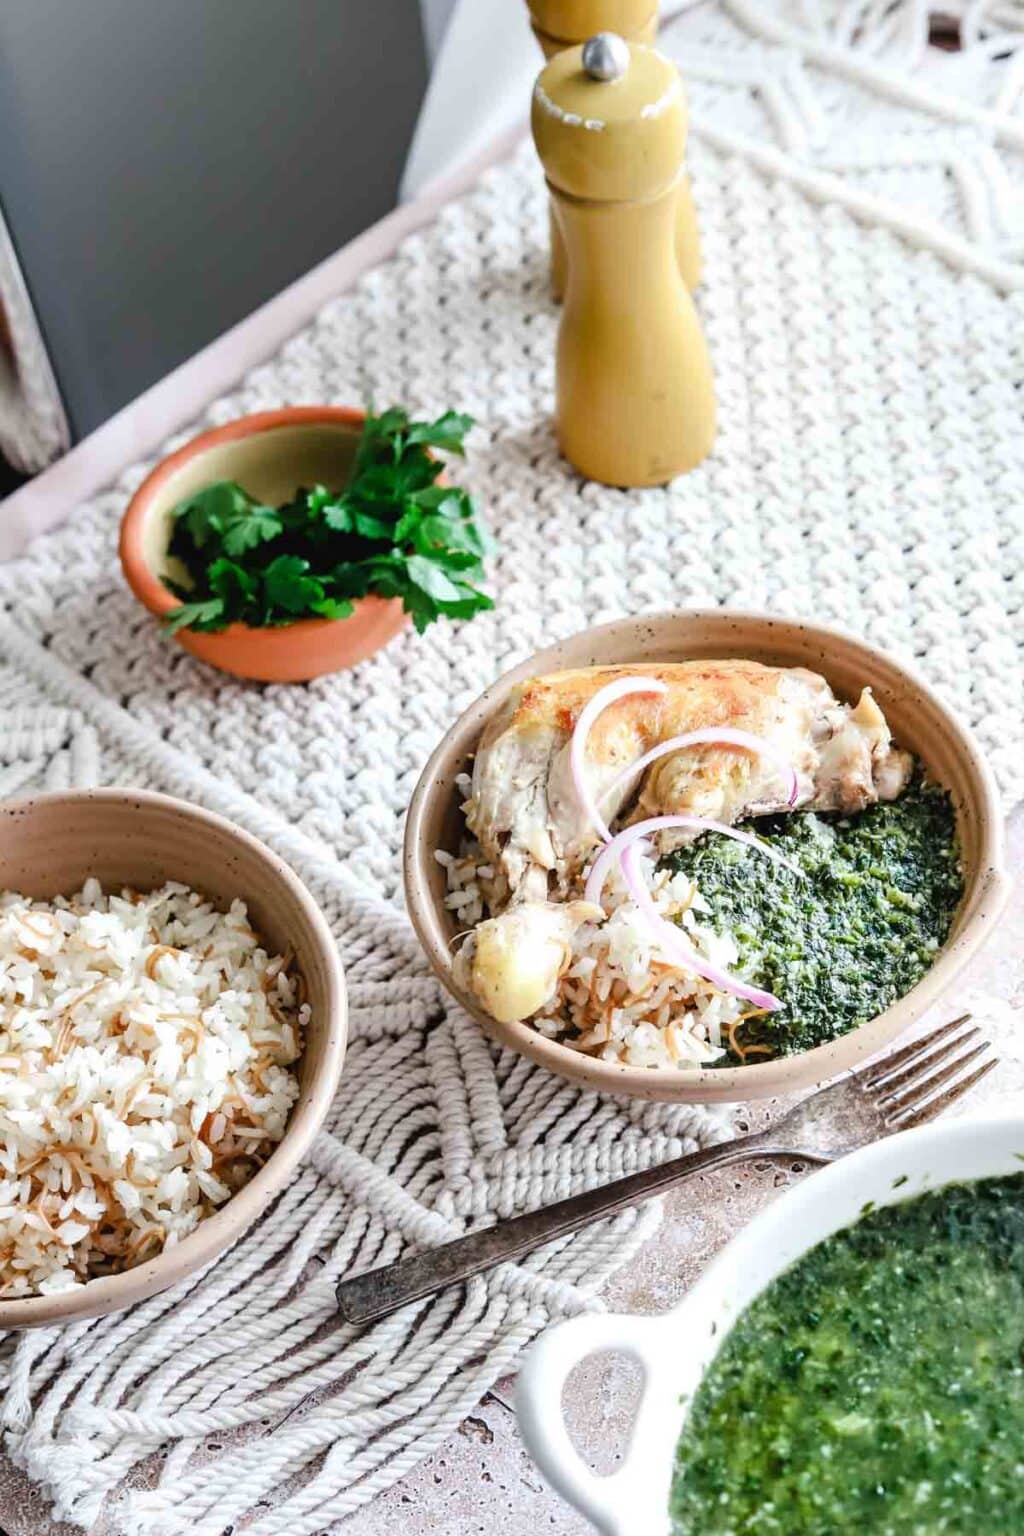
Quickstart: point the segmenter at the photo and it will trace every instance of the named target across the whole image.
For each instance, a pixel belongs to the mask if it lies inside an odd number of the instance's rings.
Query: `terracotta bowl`
[[[938,1000],[993,928],[1009,896],[1010,883],[1004,871],[1002,815],[991,773],[969,731],[917,676],[874,647],[830,628],[756,615],[716,610],[662,614],[617,621],[579,634],[538,653],[500,678],[465,712],[437,748],[423,772],[410,805],[405,838],[404,875],[408,909],[431,964],[446,988],[494,1039],[570,1079],[593,1089],[667,1101],[739,1101],[806,1089],[830,1079],[880,1050]],[[433,856],[436,849],[456,851],[463,832],[455,775],[469,771],[482,728],[513,686],[533,676],[568,667],[740,657],[777,665],[810,667],[824,675],[841,698],[855,699],[863,685],[871,685],[898,742],[920,758],[933,778],[949,789],[955,805],[966,878],[965,894],[950,936],[929,972],[908,994],[876,1018],[836,1040],[806,1052],[755,1065],[712,1069],[645,1069],[591,1059],[539,1034],[524,1023],[499,1024],[454,980],[452,943],[458,927],[444,907],[445,875]]]
[[[120,1275],[93,1280],[67,1293],[0,1302],[0,1329],[67,1323],[127,1307],[169,1286],[210,1261],[239,1238],[290,1179],[326,1115],[338,1083],[345,1053],[347,1013],[344,977],[333,936],[316,903],[291,869],[258,840],[219,816],[169,797],[124,788],[51,794],[0,806],[0,888],[40,898],[71,894],[93,875],[106,887],[130,886],[145,891],[179,879],[225,908],[235,897],[246,901],[253,924],[274,953],[291,948],[307,989],[312,1012],[299,1069],[301,1090],[281,1142],[251,1181],[175,1247]]]
[[[136,491],[123,518],[119,554],[127,582],[140,602],[161,619],[181,602],[163,583],[172,526],[171,511],[182,499],[222,479],[235,480],[253,495],[275,505],[291,497],[299,486],[319,484],[338,487],[348,476],[365,413],[339,406],[289,407],[247,416],[202,434],[160,463]],[[174,638],[197,658],[236,676],[266,682],[297,682],[353,667],[393,639],[408,622],[399,600],[372,596],[356,601],[354,614],[343,620],[303,619],[286,626],[260,629],[236,622],[217,634],[178,630]]]

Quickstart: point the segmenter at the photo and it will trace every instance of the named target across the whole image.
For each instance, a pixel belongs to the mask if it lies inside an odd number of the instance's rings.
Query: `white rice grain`
[[[91,879],[75,897],[42,904],[8,891],[0,896],[0,1295],[11,1297],[59,1291],[130,1266],[179,1241],[246,1181],[281,1138],[298,1089],[294,1065],[309,1012],[284,957],[267,955],[239,900],[223,913],[183,885],[172,883],[149,895],[106,893]]]
[[[528,1023],[544,1036],[601,1059],[652,1068],[693,1067],[720,1060],[726,1053],[724,1034],[749,1011],[749,1004],[674,963],[659,952],[646,920],[632,902],[618,872],[611,872],[604,891],[605,921],[584,924],[574,934],[570,958],[553,995]],[[664,916],[683,923],[689,942],[718,967],[734,971],[739,954],[733,938],[714,932],[700,920],[708,914],[708,904],[687,877],[656,870],[652,860],[640,860],[656,907]],[[437,852],[438,861],[445,867],[448,889],[446,904],[462,925],[473,926],[504,908],[508,890],[483,860],[480,845],[468,840],[458,856]]]

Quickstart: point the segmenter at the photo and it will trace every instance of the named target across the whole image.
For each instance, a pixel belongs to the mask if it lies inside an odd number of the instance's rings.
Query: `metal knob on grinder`
[[[592,79],[607,82],[618,80],[625,75],[630,63],[629,47],[625,40],[615,32],[603,31],[589,38],[583,46],[582,59],[583,69]]]

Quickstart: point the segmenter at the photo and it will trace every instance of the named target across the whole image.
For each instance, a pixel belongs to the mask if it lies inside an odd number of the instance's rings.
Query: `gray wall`
[[[429,61],[433,64],[439,52],[447,25],[455,6],[456,0],[419,0],[422,16],[422,20]]]
[[[427,76],[418,0],[0,0],[0,200],[40,319],[76,437],[80,437],[147,386],[391,208]]]

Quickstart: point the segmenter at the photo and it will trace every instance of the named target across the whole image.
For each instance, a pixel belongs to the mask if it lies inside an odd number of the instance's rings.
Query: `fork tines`
[[[860,1085],[872,1098],[888,1129],[903,1130],[931,1119],[974,1087],[998,1062],[978,1027],[971,1024],[971,1015],[966,1013],[902,1048],[855,1076]],[[959,1074],[988,1053],[987,1059],[981,1062],[964,1078]]]

